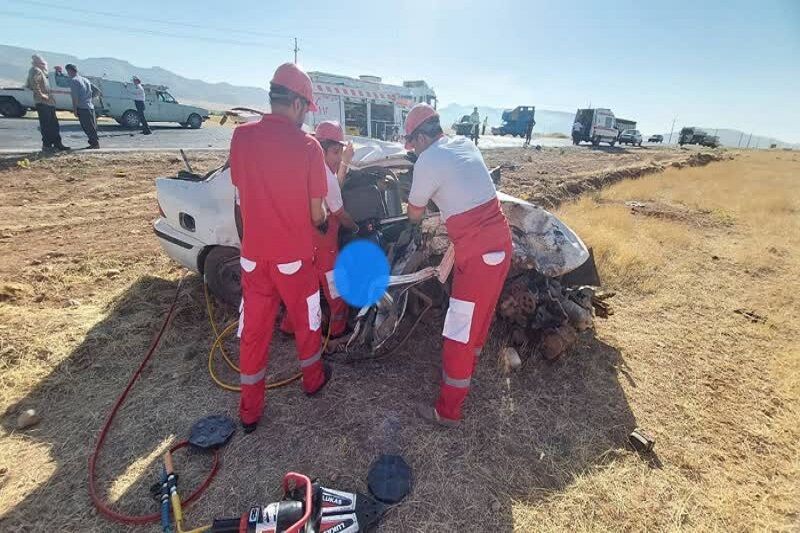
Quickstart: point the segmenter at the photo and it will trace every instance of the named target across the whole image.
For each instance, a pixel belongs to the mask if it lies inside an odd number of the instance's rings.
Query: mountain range
[[[205,107],[214,110],[222,110],[238,106],[267,109],[268,93],[264,88],[232,85],[227,83],[210,83],[197,79],[186,78],[160,67],[138,67],[126,61],[113,58],[80,58],[67,54],[39,51],[0,44],[0,84],[8,86],[22,85],[27,76],[32,53],[40,52],[51,66],[75,63],[83,74],[118,80],[128,80],[136,74],[143,82],[168,86],[172,94],[180,101]],[[541,134],[561,133],[569,136],[575,113],[537,109],[535,115],[536,124],[534,132]],[[460,120],[462,116],[471,114],[474,106],[452,103],[439,108],[443,126],[448,127]],[[749,135],[738,130],[705,128],[709,132],[716,132],[724,146],[733,147],[746,146]],[[750,140],[750,147],[767,147],[771,146],[800,148],[800,145],[792,145],[770,137],[753,136]],[[478,105],[478,110],[482,118],[488,116],[490,125],[500,125],[503,109]],[[672,139],[677,142],[677,127]],[[665,141],[670,136],[666,132]]]

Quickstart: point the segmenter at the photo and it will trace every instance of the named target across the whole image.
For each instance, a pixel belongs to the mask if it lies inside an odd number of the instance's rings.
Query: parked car
[[[404,316],[409,296],[408,286],[437,277],[447,264],[449,241],[441,218],[435,213],[425,219],[417,237],[403,210],[412,178],[414,160],[400,144],[354,137],[355,154],[342,191],[345,208],[362,229],[357,238],[372,239],[385,249],[393,248],[389,286],[389,297],[374,306],[360,309],[350,343],[357,337],[374,351],[393,335]],[[154,223],[154,232],[167,255],[185,267],[204,276],[212,294],[232,306],[238,306],[240,299],[240,245],[233,214],[234,192],[227,164],[202,176],[181,172],[174,176],[156,178],[156,190],[160,216]],[[535,272],[552,279],[572,271],[588,260],[589,251],[579,237],[555,216],[539,207],[498,191],[498,198],[513,230],[514,250],[512,269]]]
[[[209,111],[203,108],[179,103],[168,91],[167,86],[144,84],[145,92],[145,107],[144,114],[148,122],[176,122],[185,127],[196,129],[201,127],[204,120],[208,119]],[[133,83],[123,82],[93,77],[89,77],[92,84],[99,88],[100,92],[98,114],[113,118],[122,126],[133,129],[140,126],[139,119],[133,98]]]
[[[662,143],[664,139],[662,135],[657,134],[655,135],[651,135],[648,140],[647,142],[650,143]]]
[[[0,115],[10,118],[18,118],[24,116],[27,111],[36,109],[32,91],[22,86],[16,87],[6,87],[0,88]],[[69,111],[73,110],[70,87],[70,79],[63,71],[59,65],[48,72],[47,76],[51,94],[55,100],[56,110]],[[97,88],[93,87],[93,101],[97,109],[100,105]]]
[[[626,129],[620,134],[619,139],[619,144],[642,146],[642,137],[641,133],[637,130],[633,129]]]

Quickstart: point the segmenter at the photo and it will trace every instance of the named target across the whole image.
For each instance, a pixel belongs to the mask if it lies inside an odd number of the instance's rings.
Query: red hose
[[[159,345],[162,337],[172,320],[182,285],[183,278],[178,283],[174,297],[165,319],[160,329],[154,338],[144,358],[132,376],[123,392],[117,399],[100,432],[93,452],[89,459],[89,492],[91,500],[101,514],[114,521],[131,525],[138,525],[157,522],[161,519],[160,513],[136,516],[122,514],[111,509],[100,497],[95,484],[96,462],[116,414],[126,399],[133,386],[138,379]],[[187,506],[197,499],[207,488],[215,476],[219,466],[218,450],[214,450],[212,469],[205,480],[183,503]],[[171,453],[188,445],[188,441],[181,441],[170,448]]]

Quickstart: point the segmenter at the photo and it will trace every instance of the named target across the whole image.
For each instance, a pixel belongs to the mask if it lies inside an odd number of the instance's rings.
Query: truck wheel
[[[223,246],[215,246],[207,254],[203,263],[203,272],[205,280],[210,290],[219,300],[237,309],[241,300],[241,286],[240,253],[238,248]]]
[[[131,129],[137,129],[140,125],[139,117],[137,111],[128,109],[124,112],[121,118],[121,125],[126,128]]]
[[[202,117],[196,113],[192,113],[188,118],[187,123],[191,129],[197,129],[201,127],[202,123]]]
[[[0,115],[10,118],[19,118],[24,116],[26,111],[20,103],[15,99],[11,97],[8,97],[0,99]]]

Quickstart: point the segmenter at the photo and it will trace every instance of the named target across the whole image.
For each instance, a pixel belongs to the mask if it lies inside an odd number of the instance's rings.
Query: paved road
[[[127,130],[116,124],[100,123],[98,129],[100,143],[102,148],[151,150],[160,149],[225,149],[229,147],[233,129],[228,127],[210,126],[201,128],[197,130],[185,129],[176,124],[151,124],[153,135],[143,136],[139,130]],[[0,118],[0,152],[34,151],[41,149],[41,137],[39,131],[38,120],[27,118],[16,119]],[[61,120],[61,136],[65,145],[75,148],[85,148],[89,143],[78,122]]]
[[[137,130],[127,130],[116,124],[101,123],[98,128],[100,144],[103,149],[118,150],[164,150],[191,149],[225,149],[229,147],[233,129],[225,126],[205,126],[197,130],[185,129],[176,124],[150,124],[154,134],[147,136],[143,135]],[[5,152],[35,151],[41,149],[41,138],[38,127],[38,121],[34,118],[11,119],[7,118],[0,118],[0,153]],[[61,120],[61,133],[64,144],[74,148],[85,148],[89,143],[78,122]],[[479,145],[482,150],[496,148],[523,146],[523,139],[507,136],[503,137],[487,135],[479,138]],[[544,146],[568,146],[572,143],[569,139],[535,138],[533,142]]]

